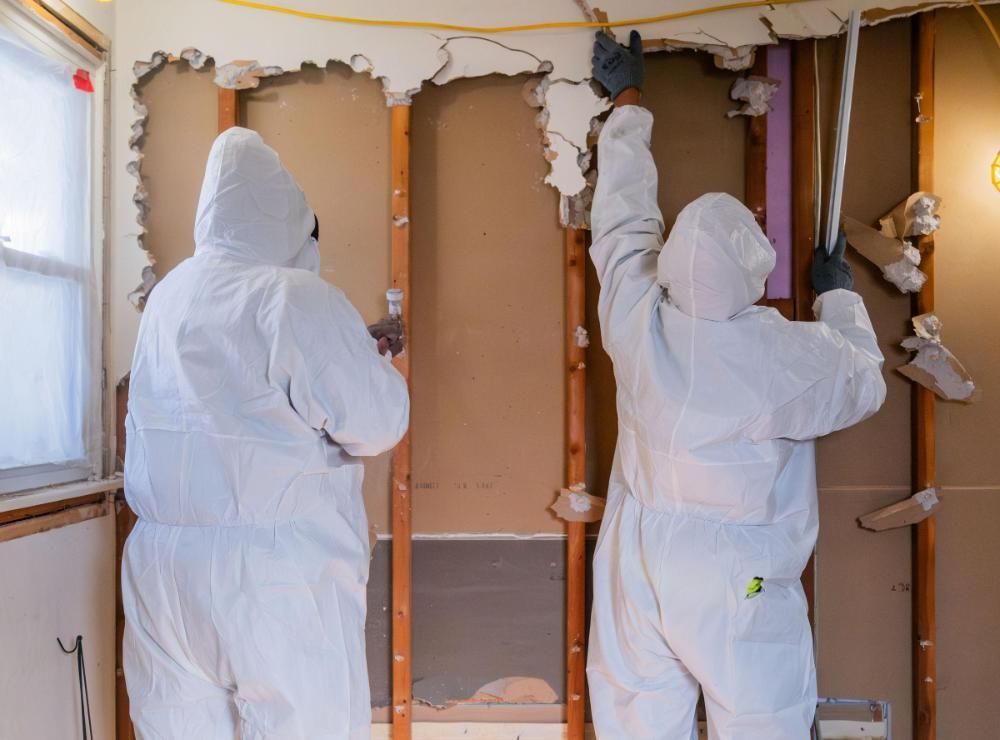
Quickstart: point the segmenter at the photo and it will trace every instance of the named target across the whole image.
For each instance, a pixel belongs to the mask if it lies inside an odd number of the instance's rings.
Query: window
[[[96,302],[100,284],[101,184],[100,134],[103,110],[95,90],[101,88],[102,63],[77,49],[51,28],[16,5],[0,0],[0,89],[4,94],[0,113],[0,493],[92,477],[100,472],[101,408],[100,356],[101,316]]]

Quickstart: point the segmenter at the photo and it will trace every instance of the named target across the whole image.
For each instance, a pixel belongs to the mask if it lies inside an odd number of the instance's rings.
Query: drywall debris
[[[750,68],[754,65],[757,44],[746,44],[733,47],[712,43],[712,39],[706,38],[704,33],[697,31],[690,33],[700,40],[682,41],[680,37],[663,38],[643,37],[643,52],[694,50],[705,51],[713,56],[713,62],[716,68],[729,71],[742,71]],[[769,37],[760,38],[760,43],[770,43],[774,40]]]
[[[588,136],[591,129],[591,121],[612,106],[609,100],[595,93],[589,82],[573,83],[562,80],[547,84],[544,89],[544,104],[547,115],[545,130],[550,133],[557,133],[582,152],[588,151]]]
[[[940,218],[936,215],[942,200],[931,192],[918,192],[911,195],[879,220],[882,233],[886,236],[900,239],[912,236],[921,236],[931,234],[940,227]]]
[[[189,47],[182,50],[180,58],[188,62],[191,67],[196,70],[200,70],[205,67],[208,63],[212,61],[211,57],[197,49]]]
[[[585,522],[595,522],[600,520],[603,516],[605,505],[605,499],[588,494],[583,483],[579,483],[561,490],[556,500],[549,508],[560,518],[566,521]]]
[[[889,237],[853,218],[844,215],[843,226],[849,244],[861,255],[881,269],[884,277],[902,292],[918,292],[927,280],[927,276],[918,267],[921,261],[920,252],[908,242]]]
[[[590,344],[589,332],[582,326],[577,326],[574,331],[574,335],[576,346],[582,348],[587,348]]]
[[[156,277],[151,265],[143,266],[141,275],[142,281],[135,289],[128,294],[128,300],[139,311],[143,310],[148,297],[156,283]]]
[[[941,399],[968,402],[974,401],[977,394],[976,386],[970,375],[954,355],[941,344],[941,321],[933,314],[922,314],[912,319],[915,335],[904,340],[901,345],[906,349],[916,354],[909,363],[897,368],[901,374],[936,393]]]
[[[393,217],[392,222],[395,227],[400,228],[409,224],[410,220],[408,216],[403,215]]]
[[[259,86],[261,78],[282,74],[284,70],[280,67],[274,66],[265,67],[254,61],[248,61],[238,60],[217,67],[214,81],[219,87],[239,90],[255,88]]]
[[[495,680],[483,686],[470,698],[448,702],[448,706],[476,704],[554,704],[558,702],[558,694],[547,682],[539,678],[515,676]]]
[[[741,107],[727,113],[727,117],[731,118],[741,115],[754,117],[766,114],[770,109],[769,102],[777,90],[781,81],[768,77],[750,75],[736,80],[731,87],[730,94],[731,99],[735,101],[745,101]]]
[[[162,51],[156,51],[151,56],[149,62],[137,61],[133,64],[133,72],[136,79],[138,80],[159,68],[168,61],[168,55]]]
[[[915,524],[929,517],[939,504],[936,489],[928,488],[900,501],[860,517],[858,521],[860,526],[871,531],[881,531]]]

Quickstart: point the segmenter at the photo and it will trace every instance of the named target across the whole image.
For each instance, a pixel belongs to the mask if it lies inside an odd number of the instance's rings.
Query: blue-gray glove
[[[811,277],[814,290],[817,295],[836,289],[852,290],[854,281],[852,269],[844,258],[847,242],[846,234],[840,230],[834,250],[828,255],[824,247],[818,245],[815,249],[811,271]]]
[[[612,101],[624,90],[628,88],[642,89],[644,81],[644,69],[641,36],[636,30],[631,31],[628,47],[618,44],[614,38],[601,31],[597,31],[592,60],[593,75],[608,91]]]

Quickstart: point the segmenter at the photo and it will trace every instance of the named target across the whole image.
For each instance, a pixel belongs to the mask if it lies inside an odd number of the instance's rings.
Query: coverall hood
[[[763,296],[766,279],[775,265],[775,252],[750,211],[734,197],[723,193],[710,193],[697,198],[681,211],[658,259],[658,281],[667,291],[670,302],[691,317],[722,321],[729,319],[755,303]]]
[[[194,234],[197,255],[213,253],[242,261],[286,267],[298,267],[319,273],[319,249],[311,235],[315,222],[315,216],[298,184],[282,164],[276,152],[265,144],[257,132],[234,126],[218,136],[209,153],[196,216]]]

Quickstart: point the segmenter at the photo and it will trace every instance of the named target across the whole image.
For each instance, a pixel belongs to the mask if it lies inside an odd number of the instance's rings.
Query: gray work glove
[[[813,288],[817,295],[836,289],[852,290],[854,282],[852,270],[844,257],[847,244],[847,240],[845,232],[840,230],[834,250],[828,255],[824,246],[817,246],[814,252],[811,274]]]
[[[644,68],[641,38],[639,32],[632,30],[628,47],[618,44],[614,38],[601,31],[597,31],[592,60],[593,76],[608,90],[610,98],[614,100],[624,89],[631,88],[642,89],[644,81]]]
[[[394,317],[386,317],[368,327],[368,331],[377,342],[379,352],[384,355],[387,351],[394,357],[404,350],[405,344],[404,327],[401,319]]]

